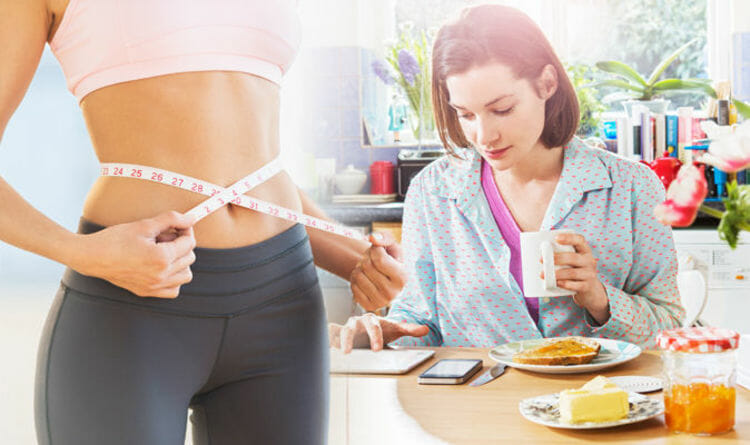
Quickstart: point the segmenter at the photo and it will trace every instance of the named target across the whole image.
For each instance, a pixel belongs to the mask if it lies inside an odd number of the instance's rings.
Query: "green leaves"
[[[700,39],[694,38],[671,53],[657,65],[647,80],[646,80],[631,67],[624,63],[616,61],[602,61],[595,63],[599,69],[619,77],[619,79],[612,79],[596,82],[601,86],[608,86],[636,92],[640,94],[636,99],[643,100],[649,100],[666,92],[676,92],[680,91],[691,92],[699,91],[716,98],[716,93],[707,81],[699,79],[672,79],[658,80],[667,68],[690,46]]]
[[[596,75],[595,68],[583,63],[571,64],[563,64],[575,89],[578,98],[580,115],[579,125],[576,134],[583,137],[594,136],[598,136],[600,131],[600,114],[605,108],[598,98],[598,91],[591,86],[591,78]]]
[[[648,86],[645,80],[631,67],[621,62],[615,61],[601,61],[596,63],[597,68],[602,70],[622,77],[626,80],[639,84],[644,87]]]
[[[737,110],[740,115],[747,119],[750,119],[750,105],[739,100],[735,99],[733,99],[733,103],[735,106]]]
[[[715,98],[716,94],[712,86],[707,81],[683,79],[664,79],[666,80],[659,81],[653,84],[652,87],[654,94],[658,94],[664,91],[700,91],[710,96]]]
[[[750,185],[744,185],[738,186],[736,180],[731,183],[727,183],[728,197],[723,199],[726,210],[723,215],[719,224],[718,229],[719,235],[721,239],[727,242],[732,249],[736,248],[739,232],[742,230],[750,231]]]
[[[602,98],[602,103],[609,103],[621,101],[626,100],[634,100],[642,97],[642,94],[637,94],[625,92],[615,92],[608,94]]]
[[[659,78],[669,65],[683,52],[691,45],[700,39],[696,38],[683,45],[672,53],[657,66],[651,74],[647,82],[649,85],[653,85]]]
[[[629,90],[637,92],[642,94],[645,90],[645,88],[627,82],[627,81],[620,79],[609,79],[589,83],[591,84],[584,85],[584,87],[589,88],[604,86],[608,86],[620,88]]]

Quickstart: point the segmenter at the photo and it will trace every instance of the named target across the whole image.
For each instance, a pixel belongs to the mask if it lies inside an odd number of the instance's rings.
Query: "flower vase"
[[[424,113],[418,117],[416,112],[412,118],[412,130],[415,140],[419,143],[431,142],[437,140],[437,135],[433,118],[432,113]]]

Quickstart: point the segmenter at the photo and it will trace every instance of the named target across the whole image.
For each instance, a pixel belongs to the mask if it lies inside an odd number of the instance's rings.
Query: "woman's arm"
[[[428,326],[429,330],[428,334],[420,337],[402,337],[395,342],[402,346],[440,346],[443,340],[439,325],[436,303],[436,273],[433,260],[432,241],[428,232],[423,229],[425,223],[433,216],[426,190],[424,174],[419,174],[411,181],[404,204],[403,227],[403,242],[405,254],[405,266],[408,279],[402,292],[394,301],[386,318],[392,321]]]
[[[314,255],[316,265],[344,279],[348,280],[355,267],[369,247],[369,243],[348,238],[325,231],[307,228],[307,232]],[[314,217],[333,222],[305,193],[299,190],[299,194],[302,202],[303,213]]]
[[[168,298],[177,296],[180,285],[192,280],[189,267],[194,260],[193,249],[195,242],[192,231],[192,221],[175,212],[168,212],[151,219],[112,227],[90,235],[79,235],[72,233],[40,213],[27,202],[4,180],[0,177],[0,240],[15,246],[69,266],[84,274],[102,278],[142,296],[151,296]],[[44,0],[1,0],[0,5],[0,105],[0,140],[11,116],[21,101],[37,68],[52,22],[51,15]]]
[[[41,0],[0,1],[0,54],[0,133],[1,138],[11,116],[20,103],[38,66],[48,35],[51,24],[51,18],[45,1]],[[13,245],[65,264],[71,261],[70,254],[73,250],[75,236],[43,215],[31,206],[0,177],[0,239]]]
[[[427,209],[423,199],[424,189],[419,175],[412,180],[404,203],[403,236],[406,252],[406,270],[410,272],[408,281],[401,294],[393,303],[387,317],[377,317],[373,314],[350,318],[345,325],[329,324],[329,342],[332,347],[339,348],[348,353],[353,348],[369,347],[376,352],[391,343],[407,346],[429,345],[438,346],[442,344],[442,336],[439,331],[436,309],[434,305],[435,285],[435,275],[431,260],[431,247],[429,235],[419,229],[425,220],[424,213]]]
[[[633,265],[623,287],[619,288],[603,282],[608,297],[610,318],[607,322],[600,326],[586,314],[586,320],[595,335],[610,338],[618,338],[649,347],[653,346],[656,334],[662,330],[680,326],[686,312],[681,304],[676,280],[677,272],[677,261],[671,228],[658,222],[653,215],[653,208],[664,200],[664,188],[656,176],[645,166],[638,165],[632,189],[632,225]]]
[[[308,228],[308,233],[316,264],[321,267],[349,281],[354,298],[366,311],[373,311],[386,306],[402,289],[406,281],[406,274],[401,259],[401,248],[392,238],[382,233],[380,238],[371,238],[372,245],[366,242],[354,240],[327,232]],[[304,213],[326,220],[331,220],[315,204],[310,198],[300,190],[299,193],[302,201]]]

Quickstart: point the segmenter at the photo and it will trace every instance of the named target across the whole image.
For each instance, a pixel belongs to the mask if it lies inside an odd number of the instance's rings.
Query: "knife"
[[[484,373],[469,384],[469,386],[479,386],[487,383],[493,380],[503,374],[505,370],[507,365],[499,363],[492,367]]]

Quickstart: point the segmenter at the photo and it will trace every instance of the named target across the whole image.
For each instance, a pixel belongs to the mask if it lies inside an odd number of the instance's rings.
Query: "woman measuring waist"
[[[315,230],[228,203],[199,220],[183,214],[208,199],[197,192],[154,182],[136,172],[130,177],[108,177],[103,170],[86,199],[78,234],[71,233],[37,211],[0,178],[0,240],[69,266],[51,308],[40,343],[35,400],[37,434],[40,444],[184,444],[186,413],[190,406],[195,443],[247,443],[251,437],[259,443],[325,443],[327,428],[327,335],[321,294],[313,262],[352,281],[355,298],[368,308],[382,307],[404,284],[396,246],[385,248]],[[203,1],[31,0],[0,4],[0,56],[0,131],[4,129],[29,84],[46,41],[50,44],[81,107],[99,162],[128,163],[186,176],[224,188],[274,163],[279,153],[279,84],[300,43],[294,1]],[[247,195],[298,212],[325,217],[298,189],[287,173],[280,169],[247,188]]]
[[[84,101],[82,107],[95,150],[100,161],[133,164],[155,167],[198,178],[217,185],[228,186],[279,156],[279,87],[268,80],[241,73],[225,72],[198,72],[177,74],[114,85],[91,93]],[[84,207],[83,218],[107,226],[148,218],[168,210],[187,211],[207,198],[203,195],[156,183],[132,178],[100,177],[91,189]],[[195,238],[199,247],[224,248],[254,244],[277,234],[291,226],[290,222],[228,204],[195,224]],[[282,171],[246,194],[298,211],[303,210],[298,191],[287,172]]]

